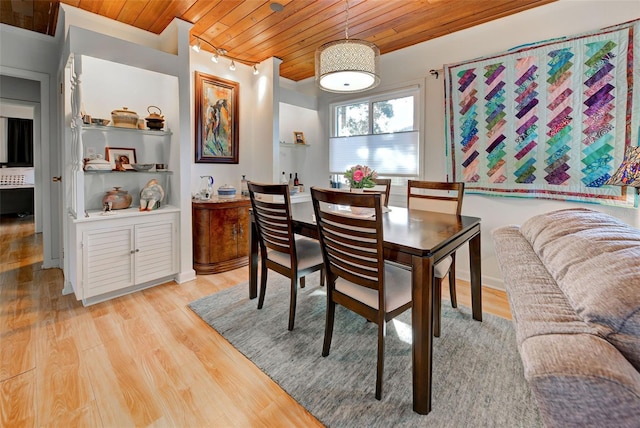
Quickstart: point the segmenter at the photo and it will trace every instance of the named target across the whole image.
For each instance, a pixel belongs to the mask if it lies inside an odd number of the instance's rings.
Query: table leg
[[[480,231],[478,234],[472,238],[469,242],[470,270],[471,289],[472,307],[472,315],[474,320],[482,321],[482,315],[481,270],[481,245],[480,247],[481,238]]]
[[[250,248],[249,257],[249,298],[253,299],[257,297],[258,256],[258,232],[254,221],[250,221],[250,237],[249,244]]]
[[[420,414],[428,414],[431,410],[432,362],[433,330],[432,315],[433,293],[433,259],[412,256],[412,312],[413,344],[412,348],[413,358],[413,410]]]

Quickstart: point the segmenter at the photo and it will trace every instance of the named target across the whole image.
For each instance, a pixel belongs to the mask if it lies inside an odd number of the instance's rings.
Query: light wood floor
[[[185,306],[191,301],[248,280],[248,268],[243,268],[217,275],[198,276],[197,280],[182,284],[169,283],[86,308],[71,295],[62,297],[63,279],[60,269],[42,269],[42,237],[34,233],[33,217],[9,219],[3,217],[0,223],[0,427],[123,427],[136,426],[215,427],[322,426],[317,420]],[[483,310],[509,319],[509,309],[504,292],[484,288],[483,293]],[[457,288],[459,303],[469,306],[468,284],[461,282]]]

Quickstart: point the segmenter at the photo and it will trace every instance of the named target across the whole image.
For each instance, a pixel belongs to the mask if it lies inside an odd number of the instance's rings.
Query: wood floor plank
[[[63,296],[64,277],[59,269],[42,269],[42,234],[34,234],[33,222],[18,219],[8,220],[0,215],[0,262],[0,407],[1,413],[0,426],[15,427],[43,426],[104,427],[147,426],[190,427],[220,426],[229,427],[322,427],[319,422],[266,375],[187,307],[190,302],[248,280],[248,267],[213,275],[199,275],[195,280],[182,284],[171,282],[112,300],[85,307],[73,295]],[[510,314],[505,292],[483,288],[483,310],[507,318]],[[459,305],[470,306],[469,283],[458,281],[457,292]],[[446,279],[443,283],[443,304],[449,304]]]
[[[5,427],[33,427],[38,426],[35,385],[35,371],[32,370],[14,377],[0,381],[0,389],[1,393],[0,406],[0,426]]]
[[[40,424],[49,425],[54,421],[66,419],[68,415],[88,406],[94,399],[91,385],[86,375],[85,363],[80,354],[75,338],[71,337],[59,338],[56,332],[55,321],[44,323],[38,328],[37,337],[36,389],[38,398],[37,406]]]

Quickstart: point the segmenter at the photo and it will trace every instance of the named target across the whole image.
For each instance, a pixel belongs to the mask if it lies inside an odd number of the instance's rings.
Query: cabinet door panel
[[[135,256],[136,276],[136,283],[140,283],[170,275],[176,273],[174,244],[175,243],[173,222],[144,225],[137,225],[135,238],[136,246]]]
[[[94,296],[117,289],[126,287],[134,284],[133,263],[133,257],[131,253],[133,246],[133,228],[119,228],[117,229],[106,229],[98,231],[87,232],[83,233],[83,246],[85,250],[83,260],[83,277],[84,289],[88,291],[85,297]]]
[[[210,262],[217,262],[224,261],[236,258],[237,254],[237,236],[238,232],[237,225],[237,208],[230,208],[228,209],[217,210],[216,214],[211,217],[210,240],[211,247]]]
[[[244,257],[248,256],[249,252],[249,235],[250,231],[249,218],[249,207],[245,208],[238,208],[238,230],[239,228],[237,243],[237,247],[238,257]]]

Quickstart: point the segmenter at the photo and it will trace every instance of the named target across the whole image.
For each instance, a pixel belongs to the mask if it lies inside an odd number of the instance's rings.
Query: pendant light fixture
[[[340,93],[359,92],[374,88],[379,85],[380,81],[377,71],[379,58],[379,50],[376,45],[365,40],[349,39],[348,30],[349,9],[348,0],[346,0],[346,20],[345,39],[330,42],[323,45],[316,50],[315,57],[315,74],[316,82],[321,89],[329,92]]]

